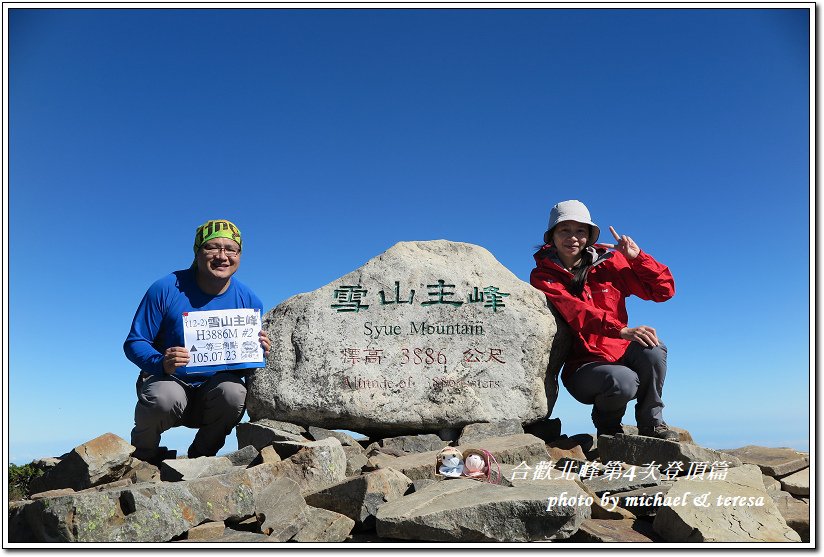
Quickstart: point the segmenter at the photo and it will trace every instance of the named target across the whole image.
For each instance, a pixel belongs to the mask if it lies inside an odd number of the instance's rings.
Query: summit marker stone
[[[424,242],[401,242],[354,271],[315,291],[291,297],[265,315],[263,325],[273,343],[267,367],[253,372],[248,384],[247,409],[252,421],[266,419],[367,433],[401,433],[434,432],[446,427],[458,428],[471,423],[516,419],[527,424],[545,417],[554,405],[558,390],[550,388],[548,401],[543,380],[548,372],[554,378],[562,363],[570,338],[565,325],[558,326],[544,295],[506,269],[485,249],[475,245],[440,240]]]

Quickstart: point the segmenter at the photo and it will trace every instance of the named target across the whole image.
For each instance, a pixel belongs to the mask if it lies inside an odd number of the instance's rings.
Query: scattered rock
[[[236,428],[236,434],[238,447],[242,448],[250,445],[259,450],[277,441],[288,441],[299,442],[306,441],[301,432],[302,428],[293,424],[271,420],[262,419],[254,422],[246,422],[238,424]]]
[[[616,520],[610,520],[591,518],[583,521],[577,532],[571,537],[570,541],[589,543],[650,543],[660,539],[648,524],[643,521],[630,519]]]
[[[730,468],[725,480],[704,480],[681,478],[676,481],[667,493],[670,503],[659,508],[653,523],[654,528],[666,541],[679,543],[704,542],[785,542],[800,541],[799,535],[789,527],[764,487],[759,468],[754,465],[746,464],[735,468]],[[704,497],[704,501],[699,500],[696,505],[696,497]]]
[[[80,490],[120,479],[127,470],[131,459],[131,453],[136,449],[114,433],[107,433],[76,447],[55,465],[47,469],[44,475],[32,479],[30,487],[31,492],[39,492],[56,489],[69,488]]]
[[[205,541],[219,538],[224,535],[226,527],[223,521],[217,522],[207,522],[194,527],[187,531],[186,536],[186,540],[192,540]]]
[[[346,477],[354,476],[360,474],[368,464],[368,458],[364,453],[363,449],[359,446],[344,446],[343,449],[346,456]]]
[[[637,489],[620,493],[619,505],[637,516],[654,516],[658,508],[662,506],[666,495],[674,482],[667,482],[659,485]]]
[[[303,493],[312,492],[344,479],[346,472],[346,456],[339,441],[334,438],[327,438],[320,441],[306,441],[296,454],[278,463],[271,465],[276,467],[280,476],[291,478],[300,486]]]
[[[247,445],[235,451],[222,456],[226,458],[235,466],[248,466],[252,464],[259,455],[259,451],[252,445]]]
[[[794,495],[801,496],[810,496],[809,479],[809,468],[805,468],[780,479],[782,489]]]
[[[282,461],[282,459],[273,446],[266,446],[261,449],[259,454],[261,462],[267,464],[277,463]]]
[[[810,509],[809,504],[801,501],[790,496],[790,497],[773,498],[779,512],[786,521],[788,526],[798,533],[802,542],[810,542]]]
[[[73,494],[76,491],[68,487],[59,489],[50,490],[33,494],[30,496],[30,500],[36,500],[45,498],[56,497]]]
[[[770,476],[762,473],[762,480],[764,484],[765,488],[768,492],[781,490],[781,482]]]
[[[204,521],[221,521],[232,516],[246,516],[254,514],[252,491],[248,482],[238,481],[239,477],[229,474],[183,482],[172,482],[137,484],[129,488],[99,492],[89,492],[38,500],[25,508],[26,521],[33,533],[33,541],[50,542],[163,542],[180,535]]]
[[[158,467],[138,459],[132,458],[124,475],[123,478],[131,481],[131,483],[154,482],[160,482],[160,472]]]
[[[464,427],[458,441],[458,445],[467,446],[480,443],[486,438],[503,436],[524,433],[524,428],[519,420],[510,419],[491,423],[476,423],[470,424]]]
[[[358,440],[346,433],[341,431],[337,431],[311,426],[307,428],[308,433],[312,440],[318,441],[329,437],[333,437],[339,440],[344,447],[351,446],[360,446]]]
[[[677,475],[687,474],[690,470],[690,463],[701,463],[726,462],[729,467],[741,466],[741,461],[734,456],[709,449],[703,448],[693,444],[663,440],[646,436],[626,435],[609,436],[605,435],[598,438],[598,451],[602,462],[617,461],[634,465],[641,466],[655,462],[663,465],[660,471],[664,472],[665,467],[677,471],[668,464],[677,462],[681,464]]]
[[[655,468],[636,468],[634,472],[623,470],[619,471],[614,475],[607,474],[589,479],[582,480],[584,484],[599,496],[607,492],[614,494],[634,490],[639,488],[659,485],[661,481],[660,473],[656,473]]]
[[[325,543],[333,543],[345,541],[355,525],[355,521],[348,517],[338,513],[324,509],[315,508],[311,506],[307,508],[308,523],[292,538],[292,541],[304,543],[318,542]]]
[[[273,541],[287,541],[307,525],[309,518],[307,514],[307,505],[300,493],[299,486],[289,478],[279,477],[255,493],[254,500],[257,518],[260,525],[261,533],[265,534]]]
[[[231,461],[225,457],[214,456],[212,457],[201,457],[190,459],[184,459],[166,460],[161,463],[160,470],[161,480],[169,482],[193,480],[201,477],[214,476],[228,473],[235,468]]]
[[[590,507],[586,505],[548,504],[549,497],[560,497],[562,488],[569,498],[587,497],[573,482],[560,482],[558,486],[505,487],[466,479],[456,479],[438,482],[420,491],[384,505],[377,512],[376,532],[379,536],[399,539],[433,541],[478,542],[504,541],[517,542],[567,538],[578,529],[582,521],[590,516]]]
[[[772,448],[750,445],[741,448],[722,451],[735,456],[744,463],[755,464],[761,469],[762,473],[773,477],[789,475],[809,466],[809,456],[788,448]]]
[[[379,470],[351,478],[318,491],[313,492],[306,495],[306,500],[309,505],[326,509],[342,514],[352,519],[362,529],[370,529],[374,528],[375,517],[381,505],[402,498],[412,485],[412,481],[401,473],[393,469],[389,468]]]
[[[390,454],[392,450],[407,454],[412,453],[420,453],[430,451],[439,451],[450,444],[446,441],[443,441],[437,434],[420,434],[394,437],[381,439],[378,443],[383,453]],[[402,456],[397,454],[395,456]]]

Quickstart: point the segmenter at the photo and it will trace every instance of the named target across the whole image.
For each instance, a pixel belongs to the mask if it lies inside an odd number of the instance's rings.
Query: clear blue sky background
[[[207,218],[229,218],[244,234],[244,258],[238,275],[271,308],[290,296],[326,285],[402,240],[448,239],[481,245],[523,280],[527,279],[553,203],[572,198],[583,200],[605,232],[610,224],[673,269],[677,296],[663,305],[633,300],[629,305],[631,324],[652,324],[670,348],[665,415],[670,424],[687,428],[704,447],[729,448],[752,444],[808,449],[810,369],[809,13],[804,9],[346,10],[101,10],[12,9],[9,20],[9,367],[7,372],[10,460],[19,464],[69,451],[78,444],[110,431],[128,440],[133,418],[137,369],[121,351],[137,304],[153,280],[190,264],[194,229]],[[555,411],[568,435],[592,430],[589,410],[563,390]],[[194,431],[178,429],[165,435],[163,443],[184,453]]]

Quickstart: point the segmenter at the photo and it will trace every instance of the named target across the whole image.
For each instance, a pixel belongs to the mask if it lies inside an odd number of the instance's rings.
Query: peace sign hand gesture
[[[611,244],[603,244],[604,246],[613,248],[619,251],[628,259],[635,259],[640,252],[640,248],[638,246],[630,237],[625,235],[620,236],[612,226],[608,228],[618,243],[617,245]]]

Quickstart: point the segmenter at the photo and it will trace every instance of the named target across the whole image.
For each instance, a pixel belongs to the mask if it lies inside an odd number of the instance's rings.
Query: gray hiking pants
[[[585,364],[576,370],[564,384],[572,396],[581,403],[593,405],[592,416],[593,422],[597,429],[607,430],[620,424],[629,401],[637,398],[635,409],[637,427],[651,427],[663,423],[662,410],[664,406],[662,395],[667,367],[667,348],[663,343],[655,347],[645,347],[636,342],[631,342],[625,354],[619,361],[614,363],[596,362]]]
[[[143,459],[153,456],[157,451],[162,433],[173,427],[182,426],[199,429],[188,451],[188,457],[213,456],[224,446],[226,437],[240,421],[245,409],[246,388],[240,375],[232,373],[218,373],[196,388],[168,375],[158,376],[145,376],[141,373],[136,385],[138,400],[135,410],[135,426],[131,433],[131,444],[136,447],[135,457]]]

